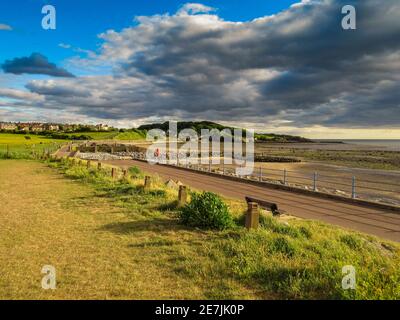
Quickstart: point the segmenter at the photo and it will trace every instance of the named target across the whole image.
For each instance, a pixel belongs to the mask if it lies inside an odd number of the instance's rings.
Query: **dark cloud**
[[[31,82],[27,86],[30,92],[44,96],[43,108],[67,108],[77,114],[106,119],[151,119],[155,118],[204,119],[219,121],[240,121],[244,123],[263,123],[267,126],[279,123],[299,128],[316,126],[357,127],[368,128],[372,126],[393,127],[400,125],[400,2],[396,0],[310,0],[294,6],[276,15],[239,23],[222,20],[208,8],[193,4],[180,10],[177,14],[138,17],[135,26],[117,32],[111,30],[99,36],[104,42],[99,55],[82,60],[82,64],[110,64],[114,71],[113,75]],[[341,26],[342,7],[352,3],[357,9],[357,30],[344,31]]]
[[[39,53],[34,53],[27,57],[16,58],[12,60],[7,60],[2,64],[2,68],[5,73],[20,74],[42,74],[57,77],[74,77],[74,75],[62,68],[58,67],[54,64],[49,62],[46,57]]]

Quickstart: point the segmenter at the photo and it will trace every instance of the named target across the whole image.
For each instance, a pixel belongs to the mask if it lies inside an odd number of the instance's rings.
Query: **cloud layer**
[[[85,59],[75,59],[73,63],[88,66],[109,65],[114,74],[52,80],[33,80],[26,87],[36,100],[22,99],[14,101],[14,106],[35,105],[39,108],[67,110],[75,115],[118,121],[126,120],[177,119],[200,119],[251,124],[265,124],[265,128],[284,126],[302,128],[315,126],[359,128],[400,126],[400,27],[400,2],[396,0],[365,0],[361,1],[337,0],[313,0],[302,2],[279,14],[263,17],[247,22],[224,21],[210,8],[200,4],[186,4],[175,15],[137,16],[135,25],[120,31],[109,30],[98,36],[104,42],[98,53]],[[357,8],[357,30],[344,31],[341,26],[341,7],[352,3]],[[67,77],[69,73],[54,66],[48,74]],[[14,71],[30,69],[18,69],[21,59],[9,63]],[[44,98],[38,101],[36,94]]]
[[[16,58],[12,60],[7,60],[2,64],[2,68],[5,73],[19,74],[40,74],[52,76],[57,77],[74,77],[74,75],[62,68],[57,67],[55,64],[49,62],[46,57],[39,53],[34,53],[28,57]]]
[[[7,31],[11,31],[12,29],[12,27],[11,26],[6,24],[1,24],[0,22],[0,31],[3,30]]]

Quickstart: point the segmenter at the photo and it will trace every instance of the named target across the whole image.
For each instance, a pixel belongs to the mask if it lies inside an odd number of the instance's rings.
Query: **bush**
[[[129,173],[134,176],[139,176],[141,175],[141,171],[138,167],[134,166],[129,168]]]
[[[205,192],[201,193],[193,193],[191,202],[181,209],[179,216],[182,223],[186,225],[208,229],[216,229],[220,230],[229,228],[234,225],[232,217],[227,206],[219,196],[210,192]]]

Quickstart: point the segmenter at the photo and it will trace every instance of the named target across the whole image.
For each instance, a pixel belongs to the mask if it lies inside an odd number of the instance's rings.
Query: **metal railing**
[[[248,180],[277,184],[320,193],[334,194],[345,197],[367,200],[400,206],[400,183],[392,182],[387,181],[388,176],[384,174],[369,174],[374,176],[374,180],[365,178],[359,173],[350,173],[335,175],[317,172],[299,171],[293,171],[285,169],[277,169],[267,168],[259,166],[255,167],[251,174],[244,176],[239,176],[236,172],[236,167],[231,165],[217,164],[213,164],[210,160],[208,164],[192,164],[186,159],[180,159],[175,163],[170,163],[168,165],[182,167],[196,171],[209,172],[232,177],[232,176]],[[145,156],[141,155],[138,159],[145,160]],[[400,181],[400,174],[398,174],[398,181]]]

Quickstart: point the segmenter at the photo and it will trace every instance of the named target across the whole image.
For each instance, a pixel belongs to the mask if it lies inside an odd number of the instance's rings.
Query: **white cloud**
[[[71,47],[71,45],[69,44],[60,43],[58,46],[65,49],[70,49]]]
[[[196,3],[188,3],[184,5],[183,5],[179,11],[178,10],[177,15],[192,15],[202,13],[207,13],[215,11],[216,9],[202,4]]]
[[[6,24],[0,24],[0,30],[9,31],[13,30],[11,26]]]
[[[21,90],[10,88],[0,88],[0,96],[19,100],[35,102],[44,101],[44,97],[36,93],[29,92]]]

